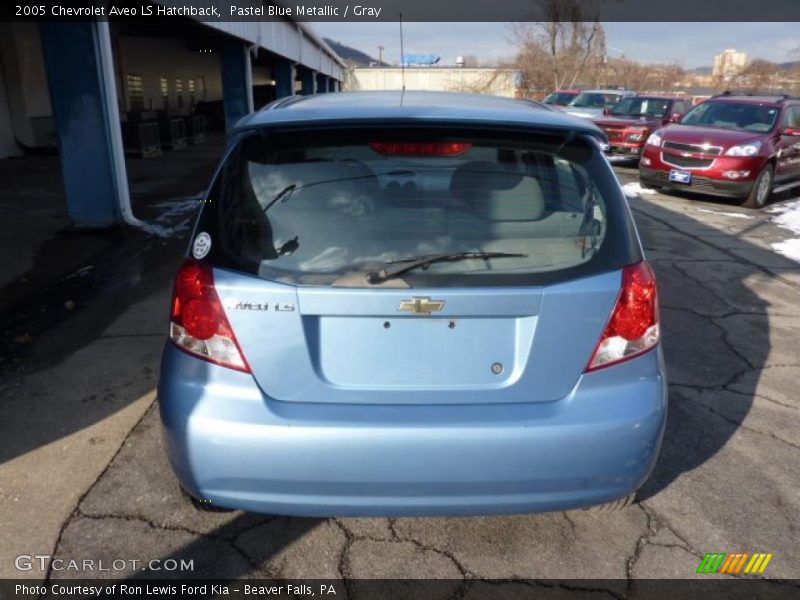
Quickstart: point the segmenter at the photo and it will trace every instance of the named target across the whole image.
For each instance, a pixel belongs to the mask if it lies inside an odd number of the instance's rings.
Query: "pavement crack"
[[[720,412],[708,405],[702,402],[684,395],[679,395],[683,399],[692,402],[725,421],[743,430],[756,434],[765,436],[787,445],[795,449],[800,450],[800,445],[780,437],[771,432],[760,430],[744,424],[744,422],[730,417]]]
[[[355,597],[353,588],[350,583],[351,575],[351,571],[349,561],[349,554],[353,544],[358,539],[337,517],[330,520],[342,531],[345,536],[345,542],[340,550],[339,559],[337,565],[337,571],[343,582],[347,593],[347,597],[351,599]]]
[[[132,432],[136,430],[149,413],[155,400],[155,395],[150,406],[142,412],[142,414],[129,430],[109,461],[99,474],[78,499],[72,512],[65,520],[62,524],[53,547],[52,554],[56,554],[61,543],[65,531],[74,518],[78,515],[80,506],[88,495],[97,484],[106,474],[114,463],[130,437]],[[44,578],[44,583],[48,584],[52,574],[52,561],[49,562]]]
[[[433,552],[451,560],[461,574],[464,579],[473,578],[474,574],[461,563],[452,552],[438,548],[434,546],[426,544],[414,539],[409,538],[406,541],[411,543],[423,550]]]
[[[647,211],[635,206],[631,203],[631,210],[657,222],[674,233],[687,237],[692,240],[715,250],[729,257],[731,261],[738,263],[746,263],[750,268],[760,271],[771,278],[776,279],[796,289],[800,289],[800,285],[791,280],[785,278],[780,274],[740,256],[730,250],[712,243],[708,240],[695,236],[680,229],[672,223],[666,220],[653,215]],[[731,237],[736,237],[732,234],[726,234]]]
[[[271,572],[269,567],[262,569],[261,565],[247,553],[248,552],[238,544],[238,537],[235,538],[231,539],[219,538],[223,540],[223,541],[228,542],[232,549],[247,563],[248,563],[253,571],[266,574],[270,577],[277,575]]]
[[[74,516],[98,521],[107,520],[119,520],[129,522],[136,522],[143,523],[155,530],[159,530],[186,533],[195,536],[205,537],[225,541],[229,541],[231,539],[211,533],[206,533],[188,528],[175,525],[159,524],[141,516],[125,515],[121,515],[109,513],[90,513],[84,512],[78,508]]]
[[[626,575],[628,588],[631,589],[635,578],[633,573],[635,566],[639,559],[643,550],[649,543],[655,532],[654,527],[654,522],[651,514],[641,504],[637,504],[644,514],[646,518],[646,528],[636,541],[633,554],[626,560]]]
[[[455,555],[451,552],[423,542],[411,537],[403,537],[398,535],[396,540],[388,541],[391,543],[410,543],[422,550],[425,551],[433,552],[449,559],[454,564],[461,574],[463,578],[468,579],[475,578],[475,574],[465,567]]]
[[[397,519],[395,518],[388,518],[388,526],[393,540],[399,541],[400,537],[396,529],[396,525]]]
[[[750,392],[751,393],[741,391],[730,387],[739,381],[734,381],[724,386],[720,386],[720,388],[714,391],[724,392],[743,397],[762,400],[794,411],[800,411],[800,406],[789,404],[775,399],[762,393]],[[677,385],[676,387],[689,387]],[[758,372],[763,369],[760,369],[755,371]]]
[[[693,282],[708,293],[718,301],[724,305],[730,308],[729,314],[737,314],[737,307],[735,307],[705,282],[691,274],[681,266],[682,261],[674,261],[670,265],[685,277]],[[721,316],[729,316],[727,314]]]
[[[573,532],[577,529],[577,525],[576,524],[569,515],[570,514],[566,511],[565,510],[562,514],[564,518],[568,523],[570,525],[571,529]]]
[[[573,593],[579,592],[596,593],[602,593],[607,594],[616,600],[624,600],[624,596],[622,596],[609,589],[589,586],[585,586],[547,580],[514,578],[508,579],[479,579],[482,583],[494,585],[502,585],[510,583],[520,584],[534,588],[543,588],[551,590],[564,590]]]

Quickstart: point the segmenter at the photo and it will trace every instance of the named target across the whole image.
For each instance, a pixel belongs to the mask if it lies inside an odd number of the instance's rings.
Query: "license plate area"
[[[692,181],[692,173],[687,171],[672,169],[669,174],[669,182],[679,183],[687,185],[691,185]]]
[[[313,358],[319,373],[328,383],[341,388],[360,389],[467,389],[503,387],[512,383],[518,378],[528,357],[537,317],[513,318],[498,318],[332,317],[307,317],[306,323]],[[309,327],[317,329],[312,334]]]

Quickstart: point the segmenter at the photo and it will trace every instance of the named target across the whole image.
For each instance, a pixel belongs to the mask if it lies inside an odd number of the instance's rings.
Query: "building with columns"
[[[125,162],[125,152],[160,152],[201,134],[207,128],[231,129],[239,119],[275,99],[290,95],[337,92],[344,77],[345,64],[308,24],[285,19],[266,21],[203,21],[187,17],[175,17],[168,20],[85,20],[0,23],[0,159],[51,148],[59,149],[69,216],[77,227],[97,228],[137,221],[131,210]]]

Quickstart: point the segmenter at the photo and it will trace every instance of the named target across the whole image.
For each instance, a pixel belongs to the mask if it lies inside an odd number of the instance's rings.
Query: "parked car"
[[[234,131],[230,148],[204,200],[185,262],[178,270],[158,392],[168,454],[180,484],[199,507],[222,507],[288,515],[457,515],[547,511],[602,504],[625,507],[654,466],[665,427],[666,397],[656,287],[618,181],[599,148],[604,135],[594,124],[525,102],[487,96],[405,91],[340,93],[282,99],[242,121]]]
[[[623,98],[635,96],[635,92],[624,90],[609,89],[607,90],[592,90],[584,91],[575,97],[564,109],[569,114],[580,117],[587,118],[593,118],[602,116],[606,111],[611,109],[619,103]]]
[[[559,89],[549,94],[543,99],[543,103],[559,107],[565,107],[576,97],[581,93],[581,90],[575,89]]]
[[[636,95],[638,96],[624,98],[603,117],[599,117],[593,120],[608,136],[607,154],[638,159],[647,139],[652,132],[672,122],[679,121],[691,107],[689,103],[680,98],[654,95]]]
[[[698,105],[686,114],[679,124],[655,132],[648,139],[640,161],[640,182],[645,187],[669,187],[741,200],[746,207],[763,208],[772,193],[800,186],[800,99],[786,96],[761,96],[722,94]]]

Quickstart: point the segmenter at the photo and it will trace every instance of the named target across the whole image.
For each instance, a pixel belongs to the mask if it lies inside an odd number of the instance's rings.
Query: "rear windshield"
[[[577,93],[563,92],[553,92],[542,101],[547,104],[564,106],[577,96]]]
[[[405,260],[451,253],[506,253],[512,256],[441,261],[403,273],[402,280],[412,286],[425,284],[448,285],[530,284],[552,279],[553,274],[575,271],[579,273],[620,267],[630,260],[634,246],[615,182],[594,143],[583,139],[568,145],[562,139],[500,140],[474,135],[456,136],[428,131],[416,133],[388,130],[378,134],[374,131],[252,134],[242,139],[227,161],[205,207],[197,230],[213,234],[214,261],[274,280],[303,285],[366,286],[364,275],[382,268],[394,268]]]
[[[573,99],[569,106],[575,107],[592,108],[603,108],[615,106],[620,99],[620,95],[616,94],[600,93],[582,93]]]
[[[773,128],[778,114],[778,108],[774,106],[732,102],[706,101],[692,109],[682,120],[681,124],[704,126],[758,132],[768,132]]]
[[[648,117],[663,118],[669,107],[670,101],[665,99],[658,99],[634,97],[624,99],[617,104],[610,113],[613,115],[625,116]]]

